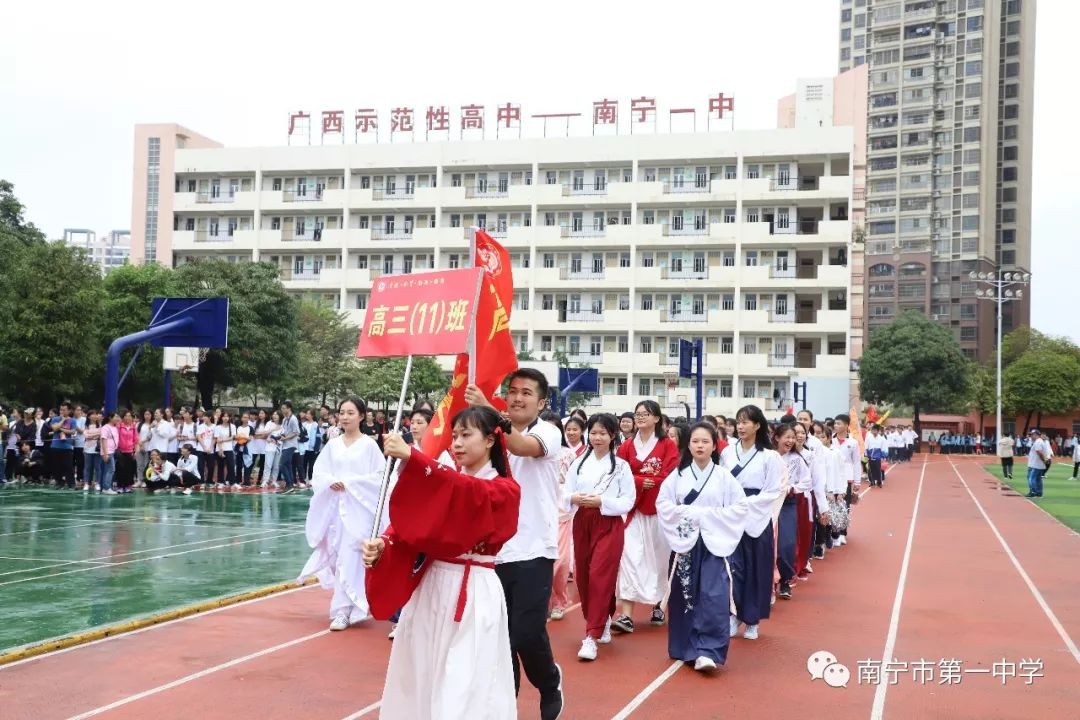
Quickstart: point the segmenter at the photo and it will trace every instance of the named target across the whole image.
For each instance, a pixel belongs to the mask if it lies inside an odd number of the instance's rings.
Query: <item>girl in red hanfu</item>
[[[633,474],[636,488],[636,503],[627,516],[617,587],[617,596],[621,603],[621,615],[612,622],[612,628],[625,633],[633,633],[634,625],[631,616],[635,602],[653,606],[650,623],[663,626],[665,615],[659,604],[666,594],[670,549],[659,527],[656,515],[656,500],[662,483],[676,467],[679,461],[679,450],[671,439],[657,434],[661,411],[657,402],[645,399],[637,404],[634,415],[636,433],[618,448],[617,455],[628,463]]]
[[[509,475],[503,434],[513,430],[491,407],[470,407],[454,416],[451,453],[461,472],[440,465],[409,445],[397,434],[387,435],[384,446],[386,456],[398,459],[403,466],[390,500],[391,524],[378,540],[364,542],[367,594],[374,617],[387,620],[398,608],[403,608],[389,662],[380,713],[382,720],[437,720],[452,718],[503,720],[517,717],[506,604],[502,586],[494,571],[495,554],[516,532],[521,489]],[[425,558],[416,569],[417,558],[422,552]]]
[[[551,620],[562,620],[565,616],[566,608],[571,605],[567,590],[569,578],[573,562],[572,541],[572,514],[564,509],[568,496],[567,473],[572,462],[585,452],[587,446],[583,439],[586,423],[577,415],[571,415],[566,421],[564,426],[557,413],[545,410],[540,417],[558,428],[563,437],[563,446],[559,468],[560,496],[558,547],[558,558],[554,564],[551,596],[549,602],[549,616]]]

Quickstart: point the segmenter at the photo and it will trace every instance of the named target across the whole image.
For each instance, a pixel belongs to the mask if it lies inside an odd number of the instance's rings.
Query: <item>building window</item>
[[[755,382],[752,380],[744,380],[742,388],[742,398],[754,398],[755,394]]]
[[[757,311],[757,298],[756,294],[744,294],[744,309],[747,311]]]
[[[730,311],[734,310],[734,293],[725,293],[722,297],[722,310],[726,311]]]
[[[617,342],[617,352],[622,353],[627,353],[629,344],[628,335],[619,335]]]
[[[357,310],[365,310],[367,307],[368,295],[364,293],[359,293],[356,297],[355,305]]]
[[[653,296],[650,294],[643,294],[641,297],[641,310],[653,310]]]
[[[721,398],[732,398],[732,379],[720,379],[720,385],[719,394]]]
[[[639,341],[640,352],[647,354],[652,352],[652,338],[648,336],[642,336]]]
[[[723,336],[720,341],[720,353],[729,355],[733,353],[733,337],[729,336]]]

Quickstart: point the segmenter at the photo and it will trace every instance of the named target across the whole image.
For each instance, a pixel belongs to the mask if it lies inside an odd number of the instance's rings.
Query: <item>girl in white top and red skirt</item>
[[[615,592],[624,542],[624,516],[633,507],[636,497],[634,479],[627,461],[616,456],[618,421],[613,414],[594,414],[586,424],[590,448],[572,464],[566,478],[566,493],[563,509],[572,515],[575,555],[575,578],[587,632],[577,657],[588,662],[597,657],[597,643],[610,643],[610,622],[615,610]]]
[[[585,452],[587,445],[582,441],[586,423],[574,414],[569,417],[564,426],[557,414],[551,411],[543,411],[541,418],[560,430],[563,436],[563,447],[559,468],[560,498],[558,540],[558,555],[553,568],[552,590],[548,608],[550,620],[561,620],[565,615],[565,610],[570,604],[567,588],[573,561],[571,513],[563,509],[569,495],[566,477],[571,464]]]

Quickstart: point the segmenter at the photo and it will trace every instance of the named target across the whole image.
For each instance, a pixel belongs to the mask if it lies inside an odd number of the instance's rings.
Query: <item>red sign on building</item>
[[[413,108],[400,107],[392,109],[391,118],[391,133],[400,132],[409,132],[413,131]]]
[[[342,133],[343,115],[343,110],[337,110],[333,111],[322,111],[322,132],[324,135],[330,133]]]
[[[379,277],[374,281],[363,328],[356,353],[357,357],[388,357],[414,355],[453,355],[468,351],[469,337],[473,329],[484,271],[481,267]]]
[[[356,132],[365,134],[373,131],[377,132],[378,127],[377,114],[376,109],[366,108],[364,109],[358,109],[355,114],[355,128]]]

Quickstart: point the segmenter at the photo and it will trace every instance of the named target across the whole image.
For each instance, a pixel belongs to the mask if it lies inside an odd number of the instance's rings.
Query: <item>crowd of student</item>
[[[0,478],[5,483],[38,485],[112,495],[130,493],[133,489],[160,490],[190,494],[194,491],[256,491],[290,493],[309,488],[313,465],[323,446],[340,433],[337,416],[326,406],[294,412],[291,402],[283,402],[277,411],[255,410],[236,413],[220,408],[211,412],[182,406],[176,413],[172,408],[106,412],[66,402],[46,412],[41,408],[27,407],[0,413],[0,442],[5,450],[0,458]],[[381,416],[370,412],[363,430],[380,441],[385,429]]]
[[[342,630],[371,616],[397,621],[380,713],[386,718],[433,718],[445,707],[467,717],[514,717],[523,674],[539,693],[541,719],[553,720],[563,711],[562,673],[552,654],[545,622],[569,618],[568,582],[575,583],[584,627],[579,660],[595,661],[618,634],[628,643],[639,621],[668,627],[668,654],[707,674],[726,662],[732,637],[756,640],[778,601],[790,601],[824,558],[847,544],[852,512],[864,479],[882,487],[889,444],[878,426],[864,431],[847,414],[817,421],[808,410],[770,424],[757,406],[742,407],[734,418],[707,417],[696,423],[665,417],[656,401],[644,400],[620,417],[576,410],[566,419],[542,408],[549,389],[542,373],[522,369],[511,375],[501,415],[474,385],[465,392],[471,407],[451,419],[452,439],[446,452],[433,459],[420,450],[432,414],[426,408],[413,410],[407,434],[364,435],[366,408],[360,399],[348,399],[339,409],[342,431],[315,462],[315,490],[306,528],[313,553],[300,578],[315,576],[334,591],[330,606],[331,629]],[[379,487],[386,472],[394,478],[386,517],[377,516]],[[899,463],[910,459],[914,439],[896,458]],[[644,606],[648,619],[635,617],[635,609]],[[380,537],[368,539],[377,522]]]

